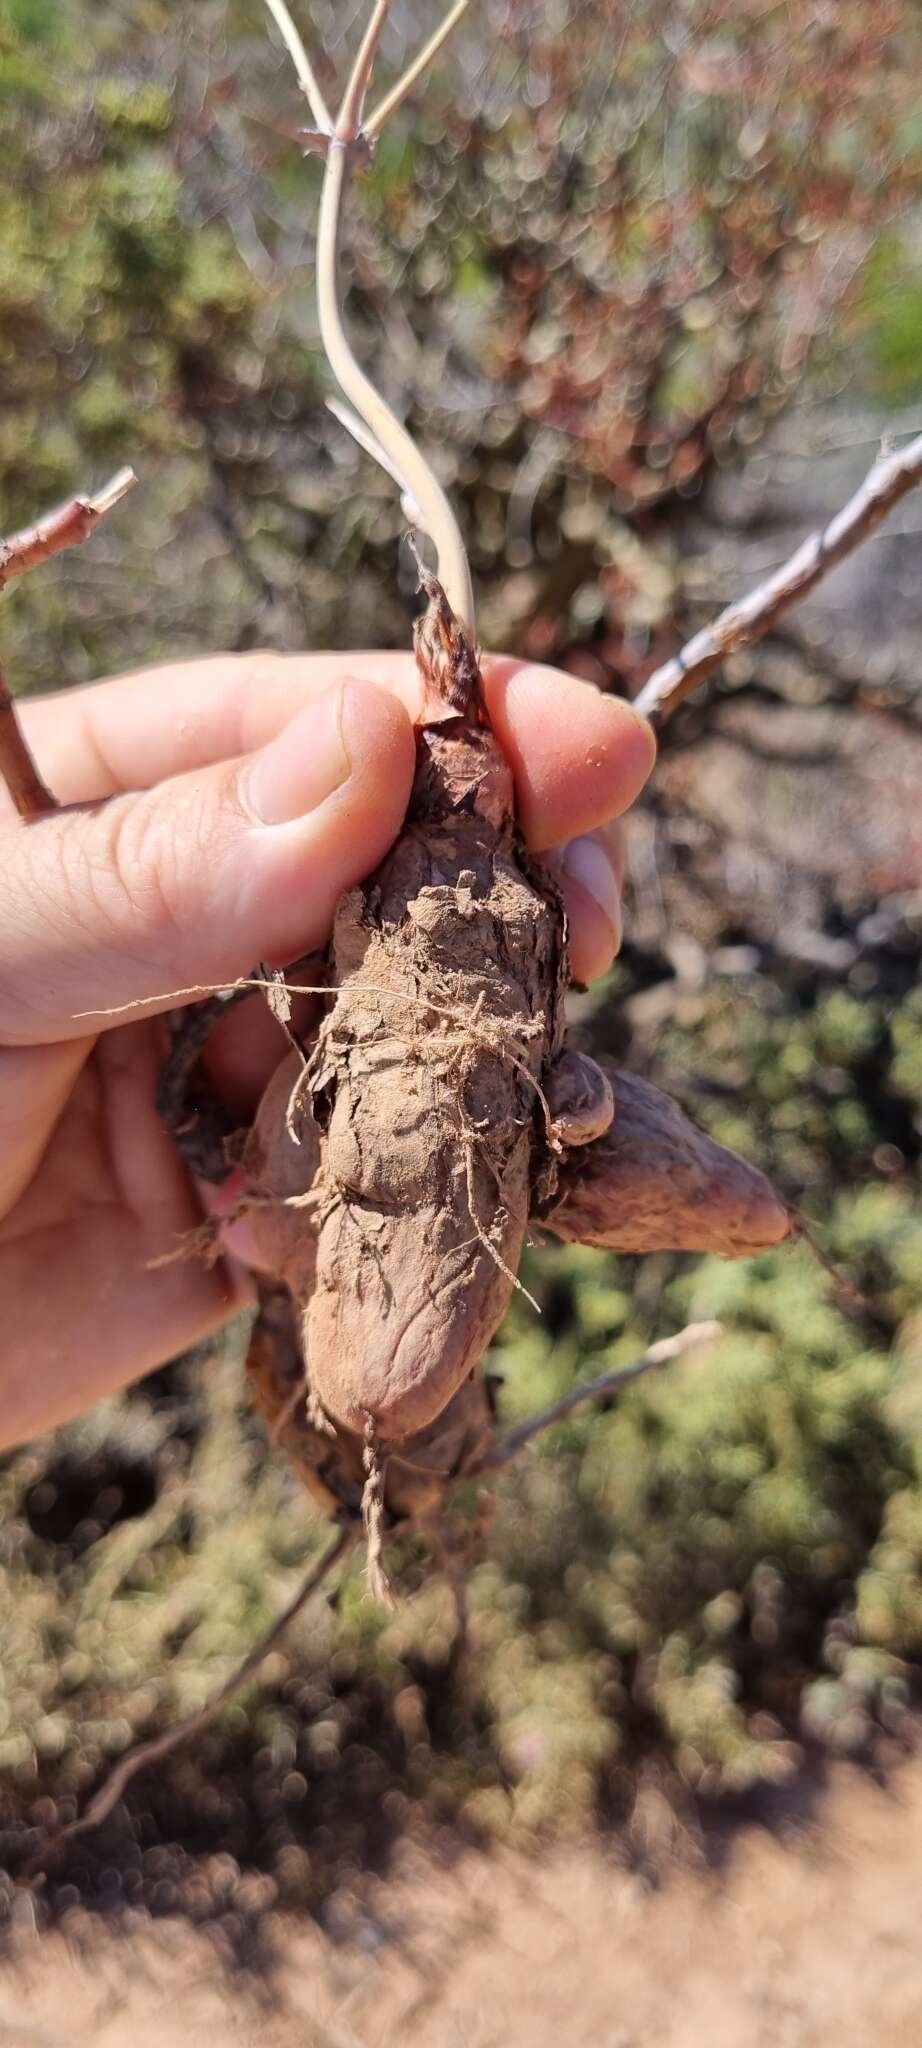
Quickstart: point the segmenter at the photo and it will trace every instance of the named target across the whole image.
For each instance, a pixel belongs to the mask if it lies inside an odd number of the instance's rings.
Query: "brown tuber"
[[[708,1139],[650,1085],[610,1071],[565,1046],[566,926],[553,874],[529,856],[516,826],[512,775],[487,719],[476,653],[468,560],[450,506],[416,446],[354,360],[342,322],[338,265],[342,204],[348,172],[368,162],[369,144],[403,85],[363,124],[364,93],[388,5],[377,0],[338,115],[333,122],[283,0],[269,0],[317,122],[310,142],[325,158],[317,257],[318,303],[326,355],[355,413],[338,414],[397,482],[414,519],[436,544],[439,578],[419,570],[427,605],[414,633],[422,696],[414,784],[404,830],[375,875],[341,899],[322,975],[330,999],[313,1038],[298,1045],[270,1083],[243,1152],[246,1208],[264,1281],[248,1366],[258,1402],[314,1496],[332,1513],[364,1513],[373,1557],[384,1525],[427,1513],[491,1428],[488,1390],[478,1368],[510,1301],[528,1228],[621,1250],[710,1249],[735,1257],[783,1240],[790,1219],[760,1174]],[[186,1117],[183,1142],[197,1143]]]
[[[545,1228],[561,1239],[630,1254],[683,1251],[739,1258],[776,1246],[792,1234],[792,1216],[761,1172],[699,1130],[672,1099],[644,1079],[608,1068],[616,1111],[611,1125],[586,1151],[563,1160],[556,1191],[540,1218]]]
[[[382,1445],[406,1440],[431,1426],[476,1369],[508,1305],[530,1218],[561,1238],[635,1252],[682,1248],[740,1256],[779,1242],[789,1233],[789,1216],[760,1173],[700,1133],[668,1098],[642,1080],[612,1073],[563,1046],[566,959],[564,917],[553,882],[526,854],[514,824],[511,776],[487,723],[474,655],[437,582],[427,577],[428,606],[416,636],[430,718],[417,736],[417,771],[407,821],[397,844],[369,881],[340,900],[329,955],[328,979],[333,998],[303,1071],[295,1055],[271,1082],[246,1157],[257,1200],[252,1219],[261,1260],[284,1279],[296,1303],[312,1398],[336,1427],[359,1439],[369,1421]]]
[[[710,1140],[652,1085],[566,1047],[567,926],[552,872],[528,855],[515,821],[512,774],[487,719],[477,657],[469,566],[452,510],[420,451],[354,360],[342,323],[338,261],[342,204],[349,171],[365,164],[382,121],[413,84],[466,0],[363,126],[364,95],[388,4],[377,0],[335,123],[331,118],[284,0],[266,0],[291,54],[318,127],[310,142],[325,158],[317,257],[319,323],[330,364],[355,413],[339,414],[396,481],[413,519],[436,546],[438,578],[419,568],[427,604],[414,632],[421,691],[414,786],[403,832],[374,875],[341,899],[326,960],[314,974],[325,1004],[312,1036],[295,1036],[278,974],[263,984],[293,1048],[268,1085],[251,1129],[223,1152],[229,1120],[213,1093],[190,1113],[188,1099],[215,1004],[183,1013],[161,1082],[160,1105],[193,1172],[219,1178],[241,1165],[261,1297],[247,1365],[258,1403],[316,1500],[338,1518],[364,1517],[377,1585],[382,1529],[433,1514],[453,1477],[490,1466],[493,1402],[480,1363],[510,1301],[528,1229],[623,1252],[710,1251],[738,1258],[792,1235],[792,1218],[759,1172]],[[125,471],[98,498],[77,501],[0,551],[0,581],[82,537],[132,481]],[[7,694],[0,689],[0,765],[26,818],[54,805],[36,775]],[[848,529],[849,546],[909,484],[889,475]],[[764,628],[754,596],[734,644]],[[661,711],[679,698],[664,670]]]
[[[427,577],[428,607],[416,638],[427,699],[445,708],[417,734],[417,769],[406,825],[395,847],[368,883],[344,897],[337,911],[330,954],[330,984],[338,993],[321,1026],[304,1083],[322,1138],[317,1182],[318,1251],[314,1292],[303,1313],[303,1331],[313,1390],[335,1423],[360,1432],[369,1416],[381,1441],[405,1437],[432,1423],[485,1351],[508,1305],[526,1233],[533,1189],[553,1186],[556,1168],[543,1087],[562,1045],[565,954],[563,920],[552,882],[529,863],[514,824],[512,775],[485,720],[479,674],[472,650],[439,585]]]

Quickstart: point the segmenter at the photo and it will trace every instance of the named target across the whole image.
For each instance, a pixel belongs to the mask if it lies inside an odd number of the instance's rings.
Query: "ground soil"
[[[26,1909],[10,1957],[0,1971],[1,2048],[297,2048],[643,2048],[888,2048],[918,2048],[922,2038],[922,1749],[880,1779],[846,1762],[834,1765],[821,1791],[805,1779],[764,1818],[723,1817],[702,1836],[698,1869],[675,1861],[655,1886],[624,1869],[617,1843],[585,1840],[539,1854],[465,1852],[446,1840],[443,1854],[407,1848],[387,1886],[354,1902],[341,1895],[326,1928],[279,1917],[272,1929],[273,1966],[262,1978],[229,1973],[206,1934],[174,1919],[137,1926],[128,1933],[84,1919],[78,1936],[30,1934]]]

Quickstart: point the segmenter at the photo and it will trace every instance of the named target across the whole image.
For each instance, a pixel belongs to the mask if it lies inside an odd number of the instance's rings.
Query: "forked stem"
[[[421,526],[423,522],[420,511],[404,478],[379,443],[358,418],[352,409],[335,398],[328,398],[326,402],[327,409],[338,421],[365,452],[382,467],[401,493],[401,502],[405,517],[412,526]]]
[[[336,139],[347,145],[357,140],[360,134],[365,99],[377,50],[389,10],[389,0],[375,0],[375,4],[345,89],[338,115],[335,130]]]
[[[473,642],[476,620],[470,571],[462,534],[447,496],[414,440],[356,360],[345,329],[342,307],[343,289],[340,268],[343,204],[349,173],[355,163],[368,160],[370,137],[378,133],[389,112],[401,102],[429,63],[468,3],[456,4],[428,44],[363,126],[363,108],[375,57],[388,12],[389,0],[376,0],[345,90],[334,126],[328,118],[319,124],[325,141],[325,166],[317,241],[317,294],[321,337],[330,368],[369,437],[366,444],[392,478],[395,474],[418,508],[420,523],[436,547],[438,576],[452,610]],[[293,56],[303,88],[308,91],[301,55],[303,46],[282,0],[265,0]]]
[[[377,104],[363,123],[364,134],[372,141],[388,118],[402,103],[418,80],[425,72],[445,41],[469,6],[471,0],[457,0],[455,4],[433,35],[392,88]]]

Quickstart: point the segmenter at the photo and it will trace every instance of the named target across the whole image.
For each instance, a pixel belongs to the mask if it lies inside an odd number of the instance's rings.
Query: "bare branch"
[[[138,479],[130,468],[123,468],[93,497],[74,497],[30,527],[5,540],[0,539],[0,590],[9,581],[67,549],[85,541],[103,516],[117,504]]]
[[[70,1840],[101,1825],[117,1804],[129,1782],[149,1764],[161,1759],[209,1724],[266,1659],[290,1625],[354,1541],[353,1529],[342,1527],[333,1544],[312,1569],[291,1601],[227,1680],[203,1707],[133,1748],[122,1757],[78,1817],[46,1840],[28,1862],[26,1875],[35,1873]]]
[[[293,63],[299,82],[320,132],[329,136],[332,130],[332,118],[307,54],[303,41],[284,0],[264,0],[278,28]]]
[[[587,1402],[606,1400],[648,1372],[660,1368],[694,1348],[712,1343],[722,1335],[722,1325],[715,1320],[689,1325],[674,1336],[653,1344],[632,1364],[573,1388],[555,1404],[529,1418],[492,1448],[471,1468],[468,1477],[501,1468],[511,1463],[533,1438]]]
[[[57,801],[40,777],[19,723],[13,699],[4,678],[0,673],[0,774],[5,782],[18,815],[26,821],[50,814],[58,808]]]
[[[694,636],[678,654],[652,674],[634,701],[634,708],[659,726],[664,723],[684,700],[730,654],[755,642],[876,529],[900,500],[922,482],[922,434],[894,454],[880,458],[857,493],[824,529],[809,536],[780,569],[740,600],[726,608],[713,623]]]
[[[0,590],[10,581],[61,552],[86,540],[102,517],[117,504],[137,480],[131,468],[123,468],[93,497],[74,497],[32,526],[0,542]],[[7,785],[18,815],[25,820],[32,820],[57,810],[57,803],[38,772],[18,720],[15,704],[4,678],[0,674],[0,774]]]
[[[389,117],[405,99],[419,78],[423,75],[449,35],[468,8],[471,0],[457,0],[440,26],[394,86],[375,107],[363,124],[364,132],[369,139],[373,139]]]

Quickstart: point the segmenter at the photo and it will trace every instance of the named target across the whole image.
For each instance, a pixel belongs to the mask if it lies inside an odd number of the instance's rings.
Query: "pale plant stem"
[[[433,35],[391,90],[379,101],[363,124],[364,133],[370,139],[374,139],[388,118],[402,103],[418,80],[423,75],[449,35],[468,8],[471,0],[457,0],[455,4]]]
[[[437,552],[438,576],[452,609],[473,640],[475,620],[471,575],[463,539],[449,499],[409,433],[361,368],[352,351],[343,320],[340,263],[343,203],[352,163],[367,160],[370,133],[377,134],[387,116],[420,77],[468,2],[456,4],[443,24],[372,116],[373,129],[363,127],[364,102],[376,53],[388,12],[389,0],[376,0],[348,81],[334,126],[285,0],[265,0],[290,53],[325,143],[325,164],[317,242],[317,294],[321,339],[333,374],[364,430],[366,448],[407,494]]]
[[[350,408],[336,398],[326,400],[327,409],[338,421],[356,442],[383,470],[400,491],[402,507],[406,518],[413,526],[422,525],[421,513],[410,492],[405,479],[398,471],[384,450]]]
[[[274,20],[290,56],[302,90],[307,100],[319,131],[328,135],[332,128],[332,118],[307,54],[303,41],[284,0],[264,0]]]
[[[467,1473],[468,1477],[499,1469],[512,1462],[533,1438],[587,1402],[606,1400],[652,1370],[659,1369],[695,1348],[713,1344],[723,1334],[721,1324],[715,1320],[689,1325],[672,1337],[654,1343],[634,1361],[626,1366],[570,1389],[558,1402],[528,1418],[484,1455]]]
[[[335,134],[340,143],[349,144],[357,140],[361,131],[364,102],[376,53],[389,11],[389,0],[375,0],[375,4],[345,89],[336,122]]]
[[[418,505],[424,527],[436,547],[439,579],[454,613],[473,637],[475,620],[470,570],[462,536],[447,496],[414,441],[355,359],[342,322],[339,265],[343,199],[352,148],[337,137],[331,140],[325,166],[317,244],[317,288],[321,338],[331,368],[343,392],[375,442],[379,443]]]

